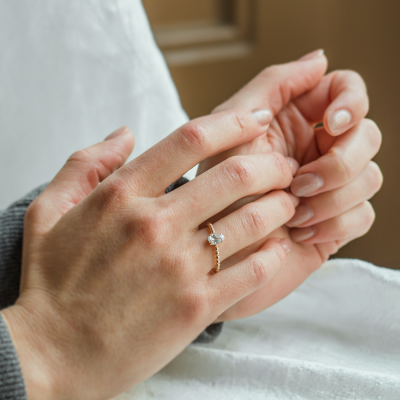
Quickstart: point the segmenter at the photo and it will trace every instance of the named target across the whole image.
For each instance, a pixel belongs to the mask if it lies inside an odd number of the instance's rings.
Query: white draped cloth
[[[189,347],[160,372],[132,390],[118,397],[118,400],[176,400],[180,399],[203,400],[394,400],[400,399],[400,272],[383,268],[358,260],[334,259],[328,262],[288,297],[261,313],[249,318],[226,323],[221,334],[213,344],[193,345]]]
[[[178,95],[162,56],[155,43],[140,0],[0,0],[0,184],[0,210],[42,183],[50,181],[72,153],[102,140],[115,129],[125,125],[129,126],[137,139],[133,156],[137,156],[188,120],[180,104]]]

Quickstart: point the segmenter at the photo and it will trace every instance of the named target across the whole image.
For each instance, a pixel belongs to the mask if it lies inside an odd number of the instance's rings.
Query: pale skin
[[[262,75],[264,91],[259,90],[260,80],[241,91],[211,115],[189,122],[138,158],[122,167],[133,147],[133,136],[128,129],[121,129],[105,141],[73,155],[48,187],[28,209],[25,224],[21,294],[16,305],[2,311],[20,359],[29,399],[108,399],[139,383],[155,373],[178,354],[207,326],[216,320],[239,318],[261,311],[257,301],[263,298],[262,310],[285,296],[325,261],[317,245],[328,255],[347,240],[365,233],[373,219],[360,231],[357,224],[346,224],[346,236],[325,237],[319,226],[352,211],[361,220],[367,215],[361,206],[366,199],[354,196],[340,208],[334,204],[327,210],[322,205],[335,190],[358,191],[369,197],[380,184],[370,190],[371,181],[364,176],[376,148],[369,150],[369,158],[358,164],[353,176],[342,182],[339,175],[324,176],[325,186],[300,201],[314,209],[314,217],[300,227],[316,226],[317,234],[300,244],[293,243],[285,226],[293,217],[299,200],[283,190],[293,184],[293,175],[312,171],[323,175],[324,155],[335,139],[329,131],[321,134],[319,153],[310,151],[306,166],[298,148],[288,151],[289,125],[280,123],[283,118],[296,122],[290,111],[304,103],[314,110],[312,89],[324,84],[326,59],[320,57],[267,69]],[[351,95],[346,105],[353,114],[352,129],[334,133],[341,139],[351,137],[343,145],[344,151],[354,145],[350,139],[370,133],[361,121],[367,110],[358,113],[359,104]],[[211,219],[216,229],[227,237],[219,247],[224,270],[212,275],[214,252],[207,242],[208,230],[201,224]],[[167,195],[163,194],[166,187],[205,158],[198,178]],[[312,126],[320,120],[307,117],[308,136],[314,137]],[[254,201],[239,208],[237,204],[243,197]],[[319,113],[324,119],[336,100]],[[300,171],[292,158],[300,160]]]
[[[215,110],[217,112],[239,106],[262,107],[271,110],[271,122],[266,133],[254,140],[203,161],[200,165],[198,174],[229,157],[239,154],[256,154],[274,151],[295,159],[294,165],[301,165],[295,176],[313,173],[323,178],[324,185],[306,194],[301,194],[301,188],[295,178],[291,185],[292,193],[301,195],[294,219],[265,237],[280,237],[291,238],[292,246],[285,268],[267,285],[241,301],[223,313],[217,321],[243,318],[259,312],[270,306],[292,291],[325,261],[341,247],[350,241],[365,234],[371,227],[375,217],[374,211],[368,200],[380,189],[383,179],[380,169],[371,159],[378,152],[381,142],[381,133],[374,122],[364,118],[368,111],[368,98],[364,82],[358,74],[352,71],[336,71],[324,76],[328,62],[322,51],[316,51],[299,60],[308,64],[308,70],[300,83],[295,78],[282,82],[283,68],[293,68],[292,64],[267,68],[234,96]],[[223,264],[225,268],[240,260],[258,249],[263,244],[262,240],[234,255]],[[351,116],[351,120],[347,125],[337,126],[332,118],[336,112],[346,110]],[[251,197],[237,202],[215,217],[213,221],[255,199]],[[322,122],[324,127],[314,129],[315,125]],[[221,230],[217,222],[214,227]],[[312,230],[313,236],[307,238]]]

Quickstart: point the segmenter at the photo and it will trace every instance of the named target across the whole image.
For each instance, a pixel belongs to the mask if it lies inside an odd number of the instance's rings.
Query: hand
[[[208,229],[198,229],[199,224],[242,197],[270,192],[253,203],[222,218],[214,227],[227,237],[219,252],[222,260],[266,236],[294,216],[294,206],[288,194],[281,189],[291,184],[293,176],[286,158],[278,153],[232,157],[171,193],[164,195],[165,188],[203,159],[253,139],[266,131],[265,111],[248,112],[245,108],[219,113],[190,122],[145,153],[115,172],[125,161],[133,146],[133,135],[127,130],[119,131],[104,142],[73,155],[53,181],[28,209],[25,221],[21,294],[16,305],[2,311],[20,360],[29,399],[107,399],[124,391],[155,373],[187,346],[206,327],[231,305],[266,284],[285,263],[288,240],[268,240],[256,252],[230,268],[213,275],[210,271],[214,266],[214,248],[207,243]]]
[[[293,63],[268,68],[225,103],[218,107],[216,111],[227,110],[234,106],[263,107],[271,110],[274,117],[266,133],[252,141],[204,161],[199,168],[199,174],[232,155],[276,152],[294,158],[301,166],[291,185],[291,192],[301,198],[294,217],[286,226],[294,228],[281,227],[270,235],[291,238],[294,242],[285,267],[277,276],[261,289],[241,301],[224,313],[218,320],[242,318],[259,312],[283,298],[300,284],[332,254],[349,241],[366,233],[372,225],[374,218],[373,208],[368,201],[379,189],[382,183],[382,175],[377,165],[370,160],[378,151],[381,141],[380,131],[372,121],[363,119],[368,110],[368,99],[363,81],[358,74],[350,71],[335,71],[325,76],[326,58],[319,52],[315,52]],[[263,244],[263,240],[225,260],[225,267],[238,262]],[[241,200],[216,217],[216,219],[253,200],[254,197]],[[325,125],[320,128],[314,128],[320,121]]]

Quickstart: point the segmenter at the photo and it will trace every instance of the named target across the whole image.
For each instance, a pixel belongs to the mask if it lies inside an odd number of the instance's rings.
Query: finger
[[[237,264],[216,274],[210,275],[210,286],[214,304],[218,304],[220,314],[232,305],[269,282],[282,268],[286,262],[287,252],[291,245],[289,239],[269,239],[259,251],[249,256],[245,259]]]
[[[286,225],[291,228],[296,227],[307,227],[342,214],[347,211],[366,200],[369,200],[381,187],[383,181],[383,177],[379,167],[375,162],[370,161],[361,173],[356,178],[346,185],[337,189],[306,198],[302,198],[294,216]]]
[[[105,141],[92,146],[84,150],[78,151],[71,156],[66,163],[53,180],[35,202],[31,205],[37,208],[37,212],[33,213],[40,221],[41,229],[45,230],[51,227],[70,209],[77,204],[89,194],[105,179],[124,164],[132,151],[134,146],[134,137],[131,131],[127,128],[123,127],[107,137]]]
[[[186,226],[190,220],[191,229],[196,229],[200,224],[221,211],[236,201],[246,196],[265,193],[275,189],[282,189],[288,187],[292,179],[291,169],[284,156],[275,152],[270,153],[231,157],[219,164],[167,195],[157,199],[161,207],[165,207],[166,202],[170,206],[177,217],[185,221]]]
[[[247,107],[251,108],[262,107],[271,110],[274,116],[293,99],[310,90],[316,86],[325,73],[327,66],[327,60],[321,49],[308,55],[297,61],[269,67],[264,70],[238,92],[227,101],[221,105],[217,107],[215,111],[227,110],[238,107]]]
[[[189,122],[131,162],[119,171],[118,176],[129,182],[133,181],[147,184],[139,184],[142,195],[151,196],[161,196],[167,187],[204,159],[229,148],[251,140],[266,132],[272,117],[270,111],[259,109],[251,111],[244,109],[236,109],[228,112],[224,112],[195,119]]]
[[[367,233],[373,223],[375,218],[375,214],[371,204],[367,200],[341,215],[311,226],[304,228],[294,228],[290,230],[290,235],[293,241],[308,244],[322,243],[337,240],[345,240],[349,238],[359,237]]]
[[[141,182],[145,195],[156,196],[162,195],[168,186],[201,161],[223,151],[254,139],[266,132],[273,116],[293,98],[309,90],[316,85],[326,71],[327,61],[323,55],[318,53],[315,58],[267,68],[237,94],[216,110],[216,114],[194,120],[185,125],[161,142],[123,168],[118,175],[129,181],[135,180]],[[247,113],[240,111],[243,107],[256,110],[262,108],[256,119]]]
[[[275,191],[266,195],[254,202],[246,205],[227,216],[212,224],[216,233],[222,233],[225,237],[224,241],[218,246],[219,250],[219,257],[221,262],[243,249],[248,247],[259,241],[284,224],[290,219],[294,212],[294,206],[288,194],[283,191]],[[210,234],[208,228],[204,228],[194,235],[192,249],[198,249],[198,258],[204,258],[206,254],[209,262],[204,262],[204,267],[206,272],[212,264],[215,256],[215,251],[214,247],[209,245],[206,237]]]
[[[357,124],[368,114],[369,102],[365,84],[360,75],[353,71],[343,71],[335,71],[323,77],[316,87],[307,93],[294,100],[297,107],[304,116],[313,124],[323,122],[326,130],[329,134],[336,136],[341,134]]]
[[[379,129],[373,121],[365,119],[362,122],[337,138],[328,152],[316,160],[301,167],[298,172],[291,185],[291,190],[294,195],[300,197],[307,197],[338,188],[346,184],[356,177],[365,167],[372,158],[378,151],[380,147],[382,137]]]

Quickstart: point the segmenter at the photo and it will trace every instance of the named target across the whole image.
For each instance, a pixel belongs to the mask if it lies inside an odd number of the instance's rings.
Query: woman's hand
[[[364,83],[358,74],[351,71],[336,71],[324,76],[326,59],[321,52],[314,52],[296,62],[268,68],[230,99],[215,110],[220,111],[239,106],[268,108],[275,115],[266,134],[205,161],[200,165],[199,174],[232,155],[276,152],[293,158],[301,165],[291,185],[291,192],[301,198],[295,215],[287,226],[293,228],[281,227],[270,235],[291,238],[294,242],[285,267],[277,276],[261,289],[247,297],[224,313],[218,320],[242,318],[262,311],[287,295],[342,246],[351,240],[365,234],[370,228],[374,219],[373,208],[368,201],[379,189],[382,183],[382,175],[379,168],[371,159],[378,151],[381,141],[380,131],[373,122],[364,118],[368,110],[368,98]],[[299,82],[294,79],[284,80],[286,69],[307,64],[309,79]],[[236,254],[224,263],[226,267],[257,250],[263,240]],[[240,201],[215,217],[216,219],[251,201],[256,197],[251,197]],[[314,129],[315,125],[322,122],[324,127]]]
[[[151,376],[179,353],[204,329],[229,307],[267,283],[284,266],[289,240],[268,240],[254,253],[230,268],[215,274],[210,272],[214,266],[215,249],[207,243],[208,229],[198,229],[199,224],[242,197],[270,192],[254,202],[220,219],[214,226],[227,237],[220,247],[221,261],[261,239],[290,220],[294,213],[294,206],[289,195],[281,189],[290,185],[293,177],[290,167],[284,156],[278,153],[232,157],[204,173],[189,183],[166,195],[164,189],[203,159],[264,135],[270,115],[262,110],[252,112],[236,109],[191,121],[135,160],[113,172],[124,163],[133,146],[133,134],[123,129],[104,142],[73,155],[53,181],[28,209],[25,221],[21,294],[16,305],[2,311],[20,359],[29,399],[108,399]]]

